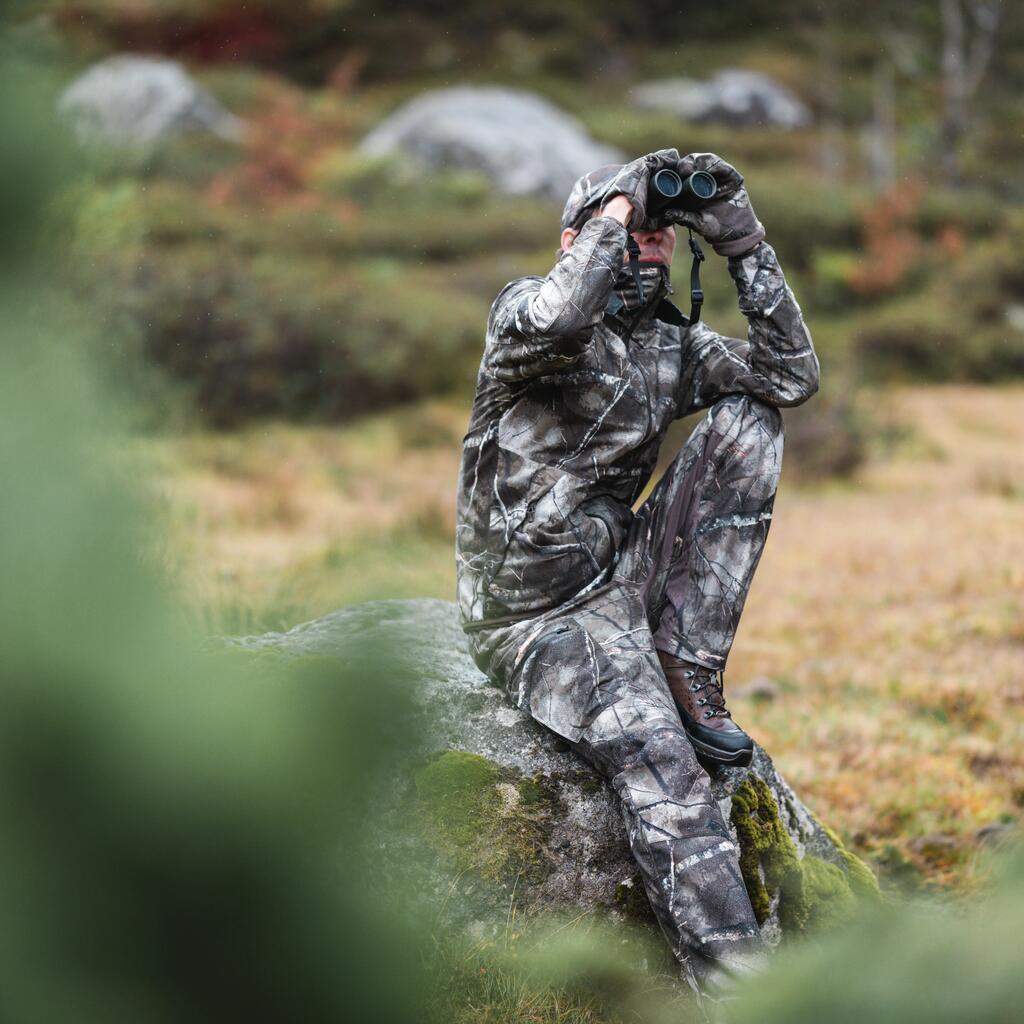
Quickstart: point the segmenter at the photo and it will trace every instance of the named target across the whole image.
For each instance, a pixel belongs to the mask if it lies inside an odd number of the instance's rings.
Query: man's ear
[[[561,233],[560,247],[563,252],[568,252],[571,248],[578,233],[578,229],[566,228]]]

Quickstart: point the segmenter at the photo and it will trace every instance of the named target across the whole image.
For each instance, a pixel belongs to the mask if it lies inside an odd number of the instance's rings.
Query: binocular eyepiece
[[[649,185],[647,210],[649,215],[658,213],[670,207],[693,211],[697,210],[715,197],[718,189],[717,183],[712,175],[704,171],[695,171],[684,179],[676,171],[665,168],[653,174]]]

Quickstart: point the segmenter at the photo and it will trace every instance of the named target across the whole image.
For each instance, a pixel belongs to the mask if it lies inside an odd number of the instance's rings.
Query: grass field
[[[978,828],[1017,821],[1024,802],[1024,388],[945,386],[876,392],[869,399],[883,428],[866,463],[851,481],[802,488],[784,477],[772,532],[730,661],[726,685],[736,717],[764,744],[808,804],[890,877],[912,886],[970,889],[983,873]],[[266,426],[238,433],[141,442],[143,462],[157,471],[159,501],[170,525],[167,560],[209,632],[248,632],[285,627],[349,603],[381,597],[453,596],[454,481],[466,410],[457,402],[433,402],[338,429]]]

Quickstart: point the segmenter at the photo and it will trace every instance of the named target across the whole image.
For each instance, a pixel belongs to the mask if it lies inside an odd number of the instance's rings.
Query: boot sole
[[[715,747],[695,737],[687,729],[687,734],[698,756],[698,760],[718,765],[723,765],[731,767],[747,767],[751,762],[753,753],[752,749],[744,749],[736,751],[731,751]]]

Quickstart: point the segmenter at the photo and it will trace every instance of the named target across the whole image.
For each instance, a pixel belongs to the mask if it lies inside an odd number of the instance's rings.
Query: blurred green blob
[[[51,72],[42,70],[17,53],[17,41],[4,32],[3,10],[0,6],[0,122],[3,126],[3,156],[0,160],[0,222],[3,226],[3,237],[0,243],[0,271],[6,276],[25,269],[26,262],[50,254],[46,245],[54,240],[43,232],[45,214],[55,198],[58,189],[74,171],[77,155],[69,137],[56,122],[54,111],[58,90],[57,77]]]
[[[847,880],[852,893],[859,898],[876,899],[880,897],[881,893],[878,880],[869,866],[860,858],[848,850],[836,832],[819,820],[819,824],[838,849],[843,859],[847,872]]]
[[[1019,1019],[1024,999],[1024,975],[1020,970],[1019,935],[1024,916],[1024,860],[1019,854],[1004,868],[991,894],[965,913],[962,908],[936,909],[934,905],[882,904],[852,928],[837,932],[818,944],[805,945],[780,955],[770,972],[752,982],[729,1016],[737,1024],[795,1024],[806,1021],[827,1021],[831,1024],[956,1024],[968,1020],[982,1024],[998,1024]]]
[[[118,401],[97,386],[88,359],[88,310],[68,305],[53,248],[60,237],[60,189],[73,186],[46,78],[5,55],[0,73],[0,109],[5,128],[0,261],[11,268],[0,286],[0,581],[0,1016],[9,1021],[105,1021],[343,1020],[408,1021],[413,1017],[418,957],[411,929],[392,915],[402,901],[398,876],[381,873],[373,827],[408,735],[403,671],[370,650],[332,661],[293,662],[215,647],[195,636],[152,567],[146,505],[125,483],[113,413]]]

